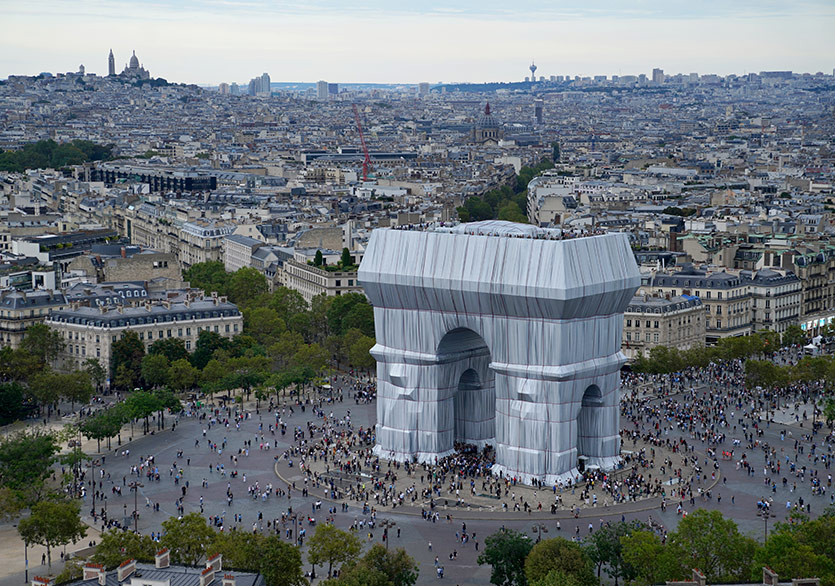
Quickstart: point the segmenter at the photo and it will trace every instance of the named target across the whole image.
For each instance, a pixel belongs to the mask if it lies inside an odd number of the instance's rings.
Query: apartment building
[[[684,350],[696,347],[704,346],[706,334],[706,314],[705,307],[699,298],[687,296],[651,295],[635,295],[624,313],[624,327],[622,337],[622,351],[630,360],[642,353],[647,356],[654,346],[666,346]]]
[[[156,302],[149,301],[137,306],[114,305],[84,306],[74,304],[70,307],[52,312],[44,322],[60,333],[66,343],[65,349],[59,359],[64,367],[78,366],[89,358],[97,358],[109,373],[112,345],[130,330],[136,332],[147,348],[158,340],[175,337],[183,340],[188,351],[194,350],[200,331],[208,330],[230,338],[241,333],[243,328],[243,318],[238,308],[224,297],[212,296],[173,302],[166,301]]]
[[[802,302],[802,282],[794,273],[786,271],[781,272],[771,269],[762,269],[756,272],[748,271],[741,271],[740,276],[748,283],[752,301],[752,327],[754,331],[769,330],[779,333],[784,332],[789,325],[799,324]]]
[[[658,272],[644,276],[639,293],[668,295],[672,298],[681,295],[699,298],[705,307],[705,317],[706,341],[708,345],[714,344],[721,338],[752,334],[752,299],[748,282],[739,276],[722,271],[709,273],[689,266],[675,273]]]
[[[25,291],[13,289],[0,290],[0,346],[19,347],[27,328],[37,323],[43,322],[51,310],[63,309],[68,303],[63,293],[47,290]]]
[[[363,292],[362,287],[357,283],[357,271],[330,271],[307,264],[295,259],[289,259],[283,263],[283,270],[277,272],[276,278],[278,285],[283,286],[299,291],[305,300],[310,303],[315,296],[323,293],[329,296],[339,295],[350,292]]]

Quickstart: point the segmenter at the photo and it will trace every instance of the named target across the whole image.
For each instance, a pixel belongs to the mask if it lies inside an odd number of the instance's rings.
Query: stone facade
[[[622,351],[630,360],[642,353],[647,356],[654,346],[665,346],[684,350],[705,345],[705,308],[699,299],[695,298],[636,295],[624,312],[624,326],[622,344]]]
[[[19,347],[27,328],[37,323],[43,322],[51,310],[63,309],[68,304],[65,297],[61,292],[45,291],[32,291],[26,292],[13,289],[0,290],[0,347],[4,346]]]

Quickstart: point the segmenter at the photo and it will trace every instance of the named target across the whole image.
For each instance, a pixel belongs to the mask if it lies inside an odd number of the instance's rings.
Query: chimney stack
[[[208,558],[206,562],[207,568],[212,568],[216,572],[222,571],[222,554],[216,553]]]
[[[120,251],[121,255],[122,258],[126,258],[126,248],[123,246]]]
[[[159,569],[168,568],[170,564],[170,557],[168,548],[164,548],[155,553],[155,568]]]
[[[199,586],[208,586],[214,579],[215,571],[213,567],[208,567],[202,571],[200,577],[199,582]]]
[[[230,574],[225,574],[223,577],[222,582],[222,586],[236,586],[236,581],[234,575]]]
[[[762,582],[764,586],[777,586],[779,582],[777,573],[767,566],[763,566],[763,575]]]
[[[83,569],[83,580],[87,580],[94,579],[98,580],[100,573],[104,573],[104,567],[100,564],[90,562],[85,565]]]
[[[34,576],[32,582],[32,586],[49,586],[51,580],[47,577]]]
[[[696,583],[699,586],[706,586],[706,578],[703,573],[699,570],[693,567],[692,574],[692,581]]]
[[[117,569],[117,578],[120,583],[122,582],[135,573],[136,567],[136,559],[128,559],[123,562]]]

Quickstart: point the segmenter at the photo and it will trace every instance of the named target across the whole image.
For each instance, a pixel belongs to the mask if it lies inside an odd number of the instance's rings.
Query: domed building
[[[150,72],[144,69],[141,65],[136,55],[134,50],[128,64],[120,75],[129,78],[139,80],[145,80],[150,79]]]
[[[479,117],[472,131],[472,142],[479,144],[492,145],[498,145],[499,141],[504,137],[504,132],[500,123],[491,113],[491,109],[488,102],[485,107],[483,115]]]

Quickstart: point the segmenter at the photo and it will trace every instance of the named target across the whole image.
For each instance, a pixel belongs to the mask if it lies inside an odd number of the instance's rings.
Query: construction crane
[[[371,161],[368,149],[365,141],[360,119],[359,111],[356,104],[353,104],[353,110],[359,135],[364,155],[363,166],[362,164],[363,172],[363,182],[367,182],[368,170],[371,165]]]

